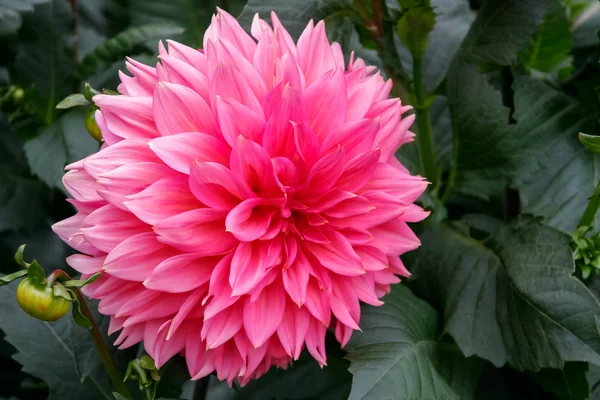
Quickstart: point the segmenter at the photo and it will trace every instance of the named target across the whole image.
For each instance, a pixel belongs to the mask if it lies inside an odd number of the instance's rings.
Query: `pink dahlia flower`
[[[219,9],[204,37],[204,50],[197,50],[168,40],[168,49],[159,44],[160,61],[154,68],[129,59],[127,67],[132,76],[121,73],[120,95],[98,95],[93,98],[99,109],[95,117],[105,140],[101,151],[68,166],[64,182],[79,213],[53,226],[56,233],[80,253],[67,258],[68,264],[86,276],[103,270],[101,278],[84,289],[89,297],[99,299],[99,312],[111,316],[110,333],[121,331],[116,343],[124,348],[142,342],[159,367],[176,354],[184,355],[194,380],[216,371],[218,378],[243,383],[266,372],[272,364],[283,368],[306,348],[321,365],[326,365],[325,336],[329,326],[343,346],[359,328],[361,301],[378,307],[382,296],[407,273],[398,255],[419,247],[419,241],[406,223],[423,220],[428,214],[413,203],[428,185],[422,178],[411,176],[393,156],[399,146],[413,139],[409,128],[415,116],[400,117],[411,107],[402,106],[399,99],[387,99],[393,84],[353,55],[346,67],[339,43],[329,44],[323,22],[310,22],[296,44],[273,13],[273,28],[256,15],[249,37],[232,16]]]

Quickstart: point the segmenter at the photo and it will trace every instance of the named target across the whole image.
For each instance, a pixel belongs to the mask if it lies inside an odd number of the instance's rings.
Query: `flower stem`
[[[588,205],[578,225],[578,228],[584,226],[592,226],[595,217],[600,206],[600,183],[594,192],[590,197]]]
[[[88,318],[92,326],[89,330],[97,351],[112,382],[119,394],[127,398],[131,399],[132,397],[113,361],[108,347],[88,306],[86,301],[78,287],[73,287],[72,289],[75,294],[80,305],[81,313]],[[60,270],[55,270],[47,276],[47,281],[50,287],[55,280],[68,281],[73,279],[64,271]]]
[[[433,191],[437,190],[438,176],[435,160],[433,145],[432,129],[429,109],[429,105],[422,80],[422,66],[421,59],[413,56],[414,101],[418,131],[417,139],[420,155],[422,171],[424,176],[431,182]]]

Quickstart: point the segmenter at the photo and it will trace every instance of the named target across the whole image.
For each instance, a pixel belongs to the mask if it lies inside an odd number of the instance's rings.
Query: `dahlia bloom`
[[[109,333],[121,331],[116,343],[123,348],[142,342],[159,367],[177,353],[185,356],[193,380],[215,372],[220,379],[244,383],[265,373],[272,365],[285,367],[306,348],[321,365],[326,365],[325,336],[329,327],[343,346],[359,328],[360,301],[376,306],[392,284],[409,275],[398,256],[421,244],[406,223],[423,220],[428,214],[413,203],[424,190],[428,182],[411,174],[393,157],[396,150],[415,136],[408,130],[415,116],[401,117],[410,107],[402,106],[399,99],[388,99],[392,84],[354,55],[346,67],[339,43],[329,44],[323,22],[310,22],[296,44],[273,12],[273,26],[256,16],[249,36],[232,16],[219,9],[204,37],[204,48],[200,51],[172,41],[159,45],[160,61],[154,68],[129,59],[126,67],[132,76],[121,73],[120,95],[95,95],[96,119],[105,140],[99,152],[68,166],[63,181],[79,213],[53,226],[55,232],[78,252],[66,261],[85,277],[103,270],[101,277],[83,291],[88,296],[99,300],[99,312],[111,316]]]

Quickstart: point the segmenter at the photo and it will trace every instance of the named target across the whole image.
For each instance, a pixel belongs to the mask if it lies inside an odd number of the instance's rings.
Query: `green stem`
[[[428,103],[427,98],[422,80],[422,67],[420,58],[413,57],[413,67],[415,107],[416,117],[418,130],[417,141],[419,148],[421,161],[421,165],[424,176],[432,183],[432,188],[435,192],[438,182],[437,169],[435,163],[435,159],[433,145],[433,139],[431,122],[429,108],[430,104]]]
[[[592,226],[595,217],[600,206],[600,194],[596,193],[599,190],[595,190],[597,191],[590,197],[588,205],[578,225],[578,228],[584,226]]]
[[[83,315],[88,318],[92,326],[89,331],[98,353],[111,380],[119,394],[127,398],[131,399],[132,397],[113,361],[108,347],[88,306],[86,301],[78,287],[71,288],[74,292],[81,306],[80,308]],[[67,273],[61,270],[56,270],[48,275],[47,279],[48,285],[52,285],[57,279],[63,281],[73,280]]]

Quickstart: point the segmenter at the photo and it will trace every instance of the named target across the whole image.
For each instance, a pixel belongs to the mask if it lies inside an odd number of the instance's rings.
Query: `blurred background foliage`
[[[325,19],[330,40],[340,42],[348,58],[351,50],[395,81],[395,95],[412,104],[429,100],[439,184],[420,201],[435,212],[431,220],[458,219],[476,212],[507,221],[524,212],[545,217],[548,224],[568,234],[573,230],[598,180],[597,159],[577,144],[576,132],[599,133],[600,41],[600,2],[593,0],[432,0],[428,3],[417,0],[219,0],[0,0],[0,248],[0,274],[18,269],[12,258],[17,246],[27,242],[27,254],[38,259],[47,271],[66,267],[64,260],[72,251],[49,229],[53,223],[73,214],[61,181],[64,166],[98,150],[98,143],[84,131],[85,109],[56,110],[56,104],[71,93],[81,93],[85,81],[98,89],[115,90],[126,55],[147,63],[155,63],[158,39],[170,38],[198,48],[217,5],[238,17],[246,29],[257,11],[265,18],[274,9],[295,39],[311,19]],[[0,399],[105,399],[111,388],[83,332],[66,319],[51,325],[22,316],[8,292],[0,293],[0,337],[8,336],[10,342],[0,339]],[[507,399],[600,399],[600,372],[584,363],[567,363],[565,369],[520,373],[510,367],[497,368],[472,356],[466,364],[460,364],[441,342],[444,357],[425,366],[437,374],[418,369],[418,375],[440,381],[427,384],[439,391],[420,392],[419,399],[448,398]],[[345,399],[350,392],[351,379],[345,354],[330,340],[330,365],[323,370],[305,357],[288,371],[274,371],[243,389],[230,389],[211,377],[207,399],[251,398],[256,399]],[[431,5],[436,18],[420,59],[420,76],[427,99],[419,99],[414,90],[415,44],[410,36],[423,21],[411,18],[407,10],[425,3]],[[187,373],[176,359],[165,373],[162,398],[203,398],[203,389],[185,381]],[[418,305],[423,315],[442,322],[443,308],[417,275],[413,290],[438,308],[439,314],[425,303]],[[417,144],[404,146],[397,156],[415,173],[423,173]],[[470,228],[489,230],[490,221],[468,221]],[[135,349],[117,355],[122,366],[137,353]],[[412,302],[415,296],[402,289],[397,300]],[[416,254],[412,263],[423,270],[423,254]],[[437,341],[437,325],[427,334]],[[457,385],[471,388],[462,397]],[[405,384],[418,385],[415,376]],[[433,234],[431,244],[443,240]],[[107,321],[98,316],[106,330]]]

